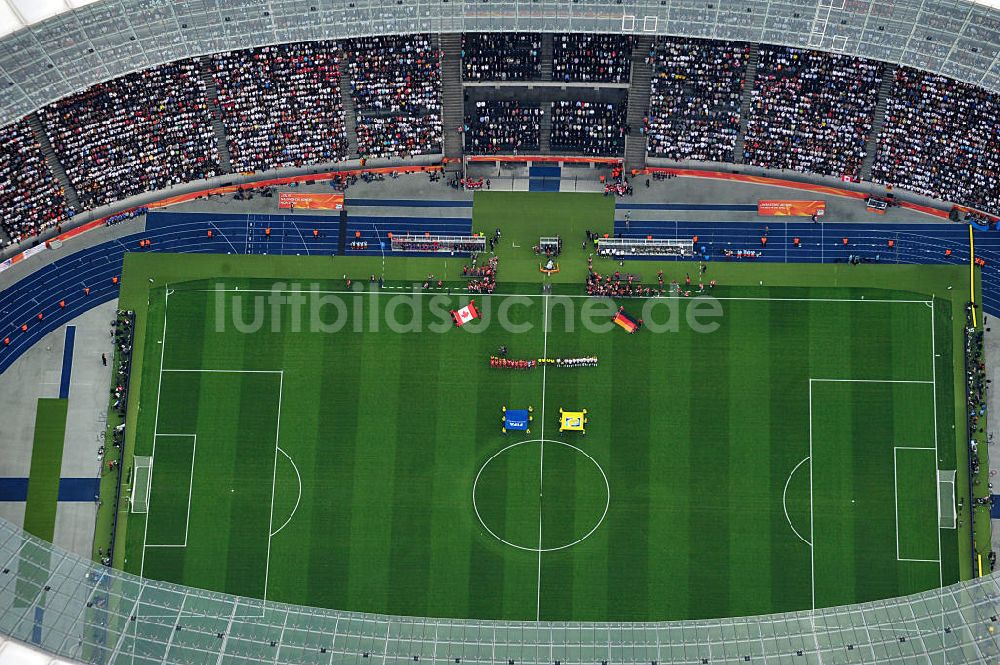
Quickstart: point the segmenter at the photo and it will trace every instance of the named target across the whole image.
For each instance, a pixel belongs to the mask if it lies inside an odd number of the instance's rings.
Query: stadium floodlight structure
[[[626,0],[610,4],[603,0],[305,0],[104,0],[66,11],[87,0],[0,0],[0,43],[0,125],[4,125],[57,100],[99,82],[175,60],[270,44],[387,34],[519,31],[622,33],[648,36],[671,35],[768,43],[831,51],[891,62],[941,74],[1000,93],[1000,10],[990,4],[965,0]]]
[[[598,665],[605,663],[705,664],[786,663],[812,665],[827,663],[865,663],[990,664],[1000,662],[1000,575],[992,575],[911,596],[849,606],[755,617],[658,623],[520,622],[415,618],[316,609],[242,598],[138,578],[54,548],[0,519],[0,634],[68,661],[103,664],[224,663],[420,663],[480,665],[514,662],[520,665]]]

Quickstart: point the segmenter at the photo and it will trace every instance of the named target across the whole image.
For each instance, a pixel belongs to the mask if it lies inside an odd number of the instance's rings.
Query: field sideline
[[[967,577],[962,529],[935,527],[949,512],[938,491],[962,493],[962,475],[939,486],[938,473],[961,468],[954,424],[962,397],[960,360],[961,305],[939,297],[959,271],[947,267],[711,265],[722,316],[715,331],[603,332],[584,327],[585,307],[602,306],[565,279],[545,298],[532,283],[532,259],[504,246],[497,295],[475,297],[490,320],[472,329],[428,330],[440,310],[463,306],[470,298],[439,292],[393,301],[446,260],[391,259],[390,289],[378,294],[346,292],[339,273],[375,270],[372,258],[129,256],[122,301],[140,312],[129,414],[131,455],[153,459],[147,502],[123,520],[126,571],[272,601],[406,615],[543,620],[665,620],[747,615],[831,606],[912,593]],[[235,330],[256,317],[255,297],[267,298],[277,280],[287,292],[303,286],[345,301],[346,326],[335,333],[303,329],[316,307],[267,309],[267,324],[252,333]],[[517,358],[599,356],[598,368],[541,368],[520,372],[491,369],[485,360],[502,344]],[[533,407],[531,434],[500,434],[500,407]],[[588,410],[587,435],[558,431],[558,408]],[[638,262],[638,270],[664,269],[668,279],[692,270],[690,264]],[[397,332],[384,324],[391,310],[411,325],[418,317],[425,332]],[[497,319],[503,311],[522,330],[506,332]],[[615,302],[639,313],[643,301]],[[665,301],[649,320],[665,315]]]

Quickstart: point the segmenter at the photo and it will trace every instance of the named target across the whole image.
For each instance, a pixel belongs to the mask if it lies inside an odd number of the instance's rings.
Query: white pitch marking
[[[287,452],[280,448],[277,450],[282,453],[290,462],[296,474],[298,485],[298,495],[294,507],[286,521],[275,531],[271,534],[271,538],[276,535],[290,523],[299,506],[302,495],[302,485],[301,476],[297,467],[291,457]]]
[[[893,380],[857,379],[809,378],[809,458],[813,458],[812,403],[812,386],[814,382],[843,382],[866,383],[905,384],[927,384],[932,385],[934,407],[936,419],[936,376],[932,381],[920,380]],[[812,470],[814,465],[810,462],[810,539],[815,543],[814,534],[813,474]],[[811,547],[811,564],[813,607],[815,611],[815,566],[814,547]],[[939,553],[939,576],[943,588],[943,567],[940,560],[941,556],[941,540],[939,527],[938,531]],[[897,559],[905,561],[933,562],[936,560],[914,559],[899,559],[898,554],[898,527],[897,530]],[[932,361],[934,358],[934,342],[932,333]],[[936,374],[936,365],[932,363],[932,374]],[[935,427],[935,451],[937,448],[937,432]],[[934,317],[932,307],[932,331]],[[940,503],[940,491],[938,491],[938,500]],[[934,462],[937,467],[937,455]],[[894,477],[895,475],[895,461],[894,463]]]
[[[875,383],[898,384],[932,384],[934,381],[926,380],[890,380],[868,379],[846,379],[824,378],[810,378],[810,382],[834,382],[857,383]]]
[[[474,479],[472,497],[474,511],[481,526],[492,536],[501,543],[522,551],[531,552],[538,552],[538,548],[527,547],[507,540],[500,536],[487,525],[478,509],[476,498],[476,491],[480,477],[485,469],[493,460],[509,450],[518,446],[533,443],[540,443],[540,439],[530,439],[510,444],[502,448],[489,457],[480,468]],[[552,552],[570,548],[584,541],[596,532],[605,519],[610,507],[610,484],[605,472],[596,459],[579,447],[557,440],[547,440],[548,443],[562,445],[579,453],[593,463],[602,476],[605,485],[606,495],[606,501],[603,513],[593,528],[581,537],[569,543],[550,548],[541,548],[541,552]]]
[[[244,373],[279,374],[283,374],[283,370],[256,370],[234,369],[193,369],[171,368],[162,369],[163,372],[178,373],[184,372],[195,373]]]
[[[812,543],[801,536],[793,524],[789,516],[787,508],[786,499],[787,491],[792,478],[797,470],[809,460],[811,464],[811,457],[806,457],[795,466],[789,474],[784,487],[782,500],[785,516],[793,533],[801,540],[809,546],[812,547]]]
[[[279,376],[279,389],[277,413],[274,465],[272,477],[272,490],[268,534],[268,541],[262,602],[266,603],[273,524],[274,496],[276,485],[276,475],[277,457],[279,449],[281,406],[283,390],[283,370],[253,370],[231,369],[171,369],[162,367],[164,344],[161,348],[160,386],[162,386],[162,373],[171,372],[228,373],[238,374],[242,373],[257,374],[275,374]],[[145,552],[146,547],[181,547],[177,545],[147,545],[148,518],[144,527],[143,550],[142,559],[140,565],[140,577],[144,566]],[[153,454],[151,458],[151,467],[155,456],[156,438],[156,424],[154,424],[154,433]],[[155,420],[158,424],[159,398],[159,387]],[[166,338],[166,308],[165,306],[164,329],[164,342]],[[190,513],[190,499],[187,512]],[[150,486],[153,481],[150,477]],[[187,538],[185,536],[185,547]],[[168,291],[168,295],[173,291]]]

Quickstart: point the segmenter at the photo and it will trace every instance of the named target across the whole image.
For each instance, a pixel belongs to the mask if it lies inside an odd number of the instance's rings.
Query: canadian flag
[[[456,311],[451,312],[455,322],[456,326],[460,326],[479,317],[479,314],[474,305],[474,301],[470,301],[468,305]]]

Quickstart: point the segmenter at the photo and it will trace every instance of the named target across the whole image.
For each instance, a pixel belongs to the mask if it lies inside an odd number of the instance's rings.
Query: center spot
[[[536,552],[554,551],[572,547],[594,534],[603,522],[610,504],[610,488],[606,475],[598,462],[582,448],[561,441],[536,439],[514,443],[502,448],[486,460],[478,471],[473,487],[473,506],[477,519],[489,535],[514,548]]]

